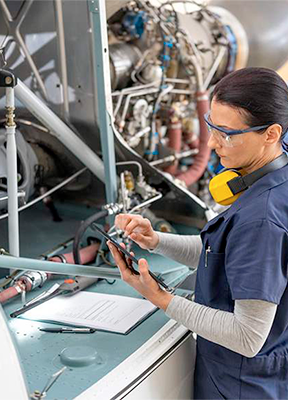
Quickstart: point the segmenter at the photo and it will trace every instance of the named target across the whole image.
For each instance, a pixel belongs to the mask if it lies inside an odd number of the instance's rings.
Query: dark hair
[[[274,71],[267,68],[250,67],[238,70],[229,74],[219,81],[215,87],[212,96],[218,102],[227,104],[227,105],[244,110],[244,116],[249,127],[265,125],[271,125],[275,123],[280,124],[283,128],[281,139],[284,137],[288,129],[288,88],[284,80]]]

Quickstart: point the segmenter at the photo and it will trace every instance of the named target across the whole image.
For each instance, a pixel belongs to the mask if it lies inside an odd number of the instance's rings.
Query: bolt
[[[12,83],[12,78],[8,76],[5,78],[5,84],[9,85],[10,84]]]

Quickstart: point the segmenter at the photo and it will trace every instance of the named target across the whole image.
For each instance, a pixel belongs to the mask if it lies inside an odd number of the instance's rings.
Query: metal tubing
[[[162,159],[155,160],[149,163],[149,164],[153,166],[157,166],[168,162],[174,162],[175,160],[179,160],[183,158],[190,157],[190,156],[198,154],[198,149],[192,149],[181,152],[173,154],[165,157]]]
[[[77,177],[85,171],[88,169],[85,167],[68,178],[53,188],[49,190],[40,196],[32,200],[28,203],[25,204],[18,209],[18,213],[28,208],[47,197],[67,184]],[[8,212],[7,214],[3,214],[0,216],[0,220],[4,219],[8,217]],[[18,193],[18,197],[22,197],[25,196],[25,193]],[[5,198],[0,198],[0,201],[7,199]]]
[[[159,83],[157,83],[153,82],[148,84],[134,87],[122,89],[120,92],[115,92],[111,94],[114,95],[119,95],[118,101],[114,111],[114,116],[116,116],[120,108],[122,101],[123,97],[128,94],[135,92],[144,90],[145,89],[154,88],[154,86],[159,86]]]
[[[21,25],[27,14],[34,0],[30,0],[24,1],[20,10],[15,19],[12,16],[7,6],[6,5],[4,0],[0,0],[0,6],[2,9],[4,15],[4,19],[7,26],[9,30],[9,33],[23,52],[27,61],[31,68],[34,74],[40,89],[47,100],[47,94],[45,86],[40,74],[30,54],[25,42],[22,37],[20,30]]]
[[[20,197],[25,197],[25,192],[18,192],[17,196]],[[4,197],[0,197],[0,201],[3,201],[8,200],[8,196],[2,196]],[[8,214],[5,216],[8,217]],[[1,216],[0,218],[1,220]]]
[[[112,104],[110,72],[109,53],[107,31],[107,20],[106,15],[105,0],[90,0],[91,21],[94,50],[93,52],[94,58],[94,66],[97,85],[97,102],[99,126],[101,139],[101,145],[106,174],[106,182],[105,186],[106,192],[106,203],[115,203],[117,196],[117,179],[115,161],[114,133],[112,127]]]
[[[61,89],[63,97],[63,101],[64,113],[65,118],[68,118],[69,114],[68,84],[67,69],[66,56],[65,35],[64,31],[63,12],[62,0],[54,0],[55,8],[55,16],[57,29],[57,33],[59,49],[59,55],[61,75]]]
[[[203,84],[203,91],[206,91],[212,80],[223,58],[227,50],[225,46],[221,47],[217,56]]]
[[[115,268],[105,267],[86,266],[84,265],[81,266],[76,264],[60,263],[53,262],[20,257],[15,257],[0,255],[0,268],[5,268],[34,271],[44,271],[50,273],[69,275],[90,276],[90,277],[107,278],[121,279],[119,270]]]
[[[145,207],[146,207],[152,203],[156,201],[161,199],[163,197],[162,193],[157,194],[159,195],[154,196],[154,197],[147,200],[131,209],[129,212],[131,214]]]
[[[18,208],[18,190],[17,167],[17,151],[15,135],[16,126],[14,122],[14,88],[6,88],[6,98],[7,120],[6,126],[7,148],[7,183],[8,205],[8,214],[9,250],[10,254],[19,258],[19,231]]]
[[[22,82],[18,79],[18,83],[15,88],[15,95],[28,110],[51,131],[51,133],[55,136],[96,176],[105,184],[105,175],[103,162],[63,121],[56,115]]]

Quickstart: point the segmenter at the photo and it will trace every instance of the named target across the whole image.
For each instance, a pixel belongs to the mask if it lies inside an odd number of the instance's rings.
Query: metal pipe
[[[63,102],[64,112],[65,118],[68,118],[69,114],[69,108],[68,87],[67,66],[66,59],[65,36],[64,30],[63,13],[62,0],[54,0],[55,8],[55,14],[57,30],[57,33],[59,49],[60,70],[61,72],[61,89],[63,98]]]
[[[168,162],[174,162],[175,160],[179,160],[183,158],[190,157],[190,156],[198,154],[198,149],[192,149],[184,151],[183,152],[170,155],[165,157],[161,159],[155,160],[150,162],[149,164],[153,166],[157,166]]]
[[[78,171],[70,177],[65,180],[56,186],[30,202],[24,205],[18,209],[18,212],[22,211],[28,208],[47,197],[64,186],[77,177],[85,171],[86,171],[87,168],[84,168],[79,171]],[[0,220],[5,219],[7,216],[8,218],[8,213],[7,213],[0,216]],[[18,194],[19,198],[20,196],[20,194]],[[22,197],[24,195],[22,194],[21,194]]]
[[[227,48],[225,47],[221,47],[219,52],[205,80],[203,84],[203,90],[206,91],[217,70],[227,50]]]
[[[157,93],[160,90],[157,88],[151,88],[151,89],[144,91],[140,91],[135,93],[131,93],[127,96],[123,110],[121,119],[121,123],[124,127],[125,121],[125,120],[129,105],[132,97],[143,96],[147,94]]]
[[[46,133],[49,133],[49,130],[43,126],[35,123],[31,121],[25,119],[19,118],[15,118],[16,125],[18,123],[23,124],[27,126],[31,126],[34,127],[39,130]],[[0,123],[3,122],[5,122],[5,119],[0,119]]]
[[[2,9],[4,15],[7,21],[8,22],[12,22],[13,20],[13,19],[7,6],[4,0],[0,0],[0,5]]]
[[[114,116],[116,116],[118,112],[122,102],[124,95],[138,91],[154,87],[155,86],[157,86],[157,83],[153,82],[150,83],[145,85],[137,86],[129,88],[122,89],[120,92],[116,92],[112,93],[112,96],[120,95],[119,96],[117,103],[117,104],[113,113]],[[159,87],[159,82],[158,85]]]
[[[29,292],[37,287],[42,286],[45,281],[53,276],[52,274],[40,273],[29,271],[21,271],[21,275],[15,276],[14,279],[14,285],[0,292],[0,303],[3,303],[12,298],[23,292]],[[100,246],[100,242],[88,246],[80,249],[80,255],[82,263],[86,264],[94,260],[99,247]],[[73,253],[71,252],[60,255],[68,262],[73,263],[74,262]],[[56,255],[51,257],[49,261],[61,263],[62,262],[58,255]],[[97,278],[89,278],[92,279],[91,285]]]
[[[163,197],[162,193],[159,193],[159,194],[155,196],[132,208],[129,212],[131,214],[149,205],[155,201],[159,200]]]
[[[189,84],[190,82],[191,81],[187,79],[173,78],[165,78],[165,83],[176,83],[174,84],[178,83]]]
[[[28,0],[24,2],[20,10],[15,19],[12,16],[7,6],[6,5],[4,0],[0,0],[0,6],[4,14],[4,19],[9,31],[10,36],[12,36],[15,41],[24,54],[26,59],[32,70],[34,74],[40,89],[47,100],[47,94],[45,86],[38,70],[30,54],[25,42],[22,37],[20,30],[21,25],[29,10],[34,0]]]
[[[96,176],[105,184],[105,174],[103,162],[63,121],[56,115],[22,82],[18,78],[18,83],[15,88],[15,95],[28,110],[51,131],[52,134],[56,137]]]
[[[105,267],[86,266],[74,264],[65,263],[58,263],[49,261],[37,260],[29,258],[18,257],[14,257],[2,255],[0,257],[0,268],[8,269],[6,268],[34,271],[43,271],[57,274],[87,276],[102,278],[108,278],[121,279],[120,273],[118,269],[113,269]]]
[[[89,3],[90,16],[92,31],[92,39],[94,47],[93,56],[93,64],[97,86],[97,107],[101,142],[101,146],[106,175],[105,185],[106,203],[115,203],[117,196],[117,177],[115,163],[115,155],[114,134],[111,121],[113,113],[111,91],[111,84],[107,27],[106,9],[104,0],[94,0]]]
[[[143,170],[142,166],[139,162],[135,161],[126,161],[122,162],[118,162],[117,161],[116,166],[120,165],[118,166],[125,165],[123,166],[130,165],[137,165],[139,171],[139,175],[142,176],[143,176]]]
[[[191,97],[192,93],[191,90],[179,89],[173,89],[171,92],[171,93],[176,94],[181,94],[190,95]]]
[[[20,197],[25,197],[25,192],[23,191],[19,192],[18,191],[17,195],[20,199]],[[0,201],[3,201],[8,200],[8,196],[2,196],[4,197],[0,197]],[[8,217],[8,214],[7,215]]]
[[[6,89],[6,101],[7,117],[6,126],[7,148],[7,183],[8,205],[8,224],[9,246],[9,253],[19,258],[19,231],[18,208],[18,186],[17,163],[17,151],[15,135],[16,127],[14,120],[14,88],[8,87]]]

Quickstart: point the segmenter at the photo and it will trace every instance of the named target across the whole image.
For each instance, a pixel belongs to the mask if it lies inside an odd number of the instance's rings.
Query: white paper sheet
[[[83,291],[70,297],[60,296],[50,300],[21,315],[25,318],[42,321],[48,321],[77,326],[82,326],[125,334],[128,332],[148,315],[158,308],[147,300],[121,296],[87,292]]]

